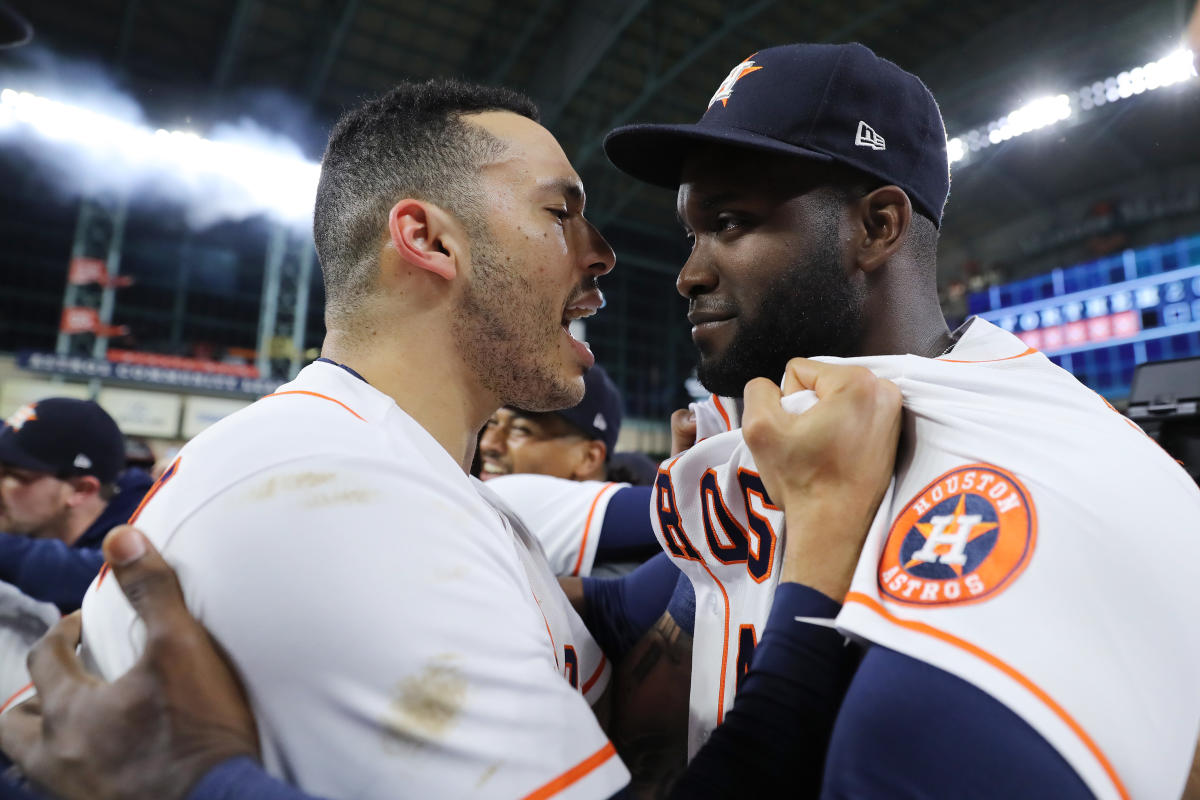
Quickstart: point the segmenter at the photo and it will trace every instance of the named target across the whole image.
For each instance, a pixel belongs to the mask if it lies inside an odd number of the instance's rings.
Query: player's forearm
[[[0,579],[12,584],[34,599],[55,604],[65,613],[78,609],[89,585],[103,564],[103,558],[99,550],[88,548],[73,548],[58,540],[46,539],[29,539],[8,534],[0,534]]]
[[[871,505],[869,514],[861,509],[856,516],[846,516],[846,508],[853,508],[852,504],[834,504],[797,498],[787,501],[787,546],[781,570],[780,582],[794,583],[809,587],[840,603],[848,591],[861,551],[864,536],[871,524],[878,502]],[[843,531],[847,535],[831,536],[834,531]]]
[[[687,725],[692,659],[692,635],[677,623],[670,613],[664,613],[614,670],[614,706],[610,736],[632,776],[631,796],[644,799],[664,797],[687,764]]]

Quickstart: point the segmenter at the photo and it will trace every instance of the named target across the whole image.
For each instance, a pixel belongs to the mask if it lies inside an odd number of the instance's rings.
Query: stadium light
[[[996,120],[948,139],[947,153],[950,164],[961,162],[970,154],[1036,130],[1054,125],[1080,112],[1084,112],[1137,95],[1197,78],[1193,51],[1181,47],[1156,61],[1124,71],[1115,76],[1089,84],[1070,94],[1056,94],[1039,98]]]
[[[269,213],[286,221],[301,221],[311,218],[320,166],[297,155],[237,141],[216,141],[183,131],[156,130],[85,108],[6,88],[0,91],[0,134],[23,126],[45,140],[70,144],[113,169],[140,174],[147,171],[164,172],[194,191],[191,198],[204,203],[205,194],[214,179],[235,187],[244,195],[247,207]]]

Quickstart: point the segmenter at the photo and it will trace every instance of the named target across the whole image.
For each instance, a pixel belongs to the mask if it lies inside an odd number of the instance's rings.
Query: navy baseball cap
[[[47,398],[18,409],[0,429],[0,465],[51,473],[60,478],[93,475],[103,483],[113,483],[123,467],[125,459],[124,437],[112,417],[94,402],[70,398]]]
[[[573,407],[555,412],[591,438],[604,441],[610,456],[614,453],[622,419],[621,400],[619,391],[606,371],[598,365],[594,365],[584,374],[585,394],[580,403]]]
[[[634,124],[611,130],[604,142],[605,153],[616,167],[641,181],[669,188],[678,188],[684,162],[693,146],[706,143],[723,144],[820,162],[845,164],[905,190],[915,208],[931,218],[939,228],[950,182],[945,127],[935,99],[921,80],[859,44],[795,44],[762,49],[734,67],[716,91],[701,119],[695,124],[662,125]]]

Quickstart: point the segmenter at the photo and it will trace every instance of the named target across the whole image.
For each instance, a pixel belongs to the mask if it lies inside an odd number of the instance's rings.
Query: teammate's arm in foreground
[[[791,550],[824,553],[828,560],[785,562],[784,581],[809,581],[793,589],[808,596],[790,606],[786,590],[765,632],[751,673],[727,719],[693,761],[673,794],[690,798],[737,796],[748,789],[778,788],[780,776],[792,779],[793,794],[803,795],[819,776],[820,759],[794,759],[805,745],[823,750],[837,697],[809,697],[795,692],[795,669],[826,661],[840,646],[840,638],[825,629],[792,621],[814,598],[829,605],[845,591],[869,523],[891,473],[899,427],[899,396],[894,387],[860,370],[804,362],[790,369],[784,389],[813,388],[824,401],[807,414],[793,418],[778,407],[779,390],[758,382],[748,394],[747,435],[770,488],[785,505],[803,495],[790,534],[800,544]],[[233,800],[240,798],[291,800],[307,797],[250,769],[244,757],[254,754],[253,726],[231,673],[188,615],[177,585],[164,577],[170,570],[139,536],[146,553],[113,565],[151,630],[145,656],[130,673],[110,685],[85,676],[72,649],[77,632],[66,622],[39,644],[34,663],[43,709],[18,708],[0,720],[0,744],[32,778],[66,798]],[[170,654],[181,646],[190,654],[187,670],[179,670]],[[143,571],[157,577],[129,584],[129,576]],[[837,642],[807,640],[813,630]],[[840,675],[815,679],[836,683]],[[111,749],[110,742],[120,742],[119,755]],[[130,746],[152,740],[156,747]],[[118,724],[125,735],[113,736]]]

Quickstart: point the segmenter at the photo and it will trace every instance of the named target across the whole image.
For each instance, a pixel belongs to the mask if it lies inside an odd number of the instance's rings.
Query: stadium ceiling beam
[[[776,0],[759,0],[750,6],[730,14],[720,28],[689,50],[688,54],[674,63],[664,73],[647,81],[638,97],[608,121],[603,130],[610,130],[630,120],[665,87],[673,81],[709,50],[756,16],[774,4]],[[598,137],[590,137],[573,159],[577,170],[582,170],[600,150],[600,141]]]
[[[237,0],[231,15],[231,19],[212,79],[212,96],[217,96],[224,90],[231,76],[243,38],[257,9],[258,0]]]
[[[132,41],[139,0],[126,0],[120,28],[120,33],[114,60],[118,68],[123,69],[127,60]]]
[[[345,0],[340,15],[327,40],[324,49],[311,68],[305,87],[305,97],[309,105],[313,105],[321,93],[347,34],[356,16],[362,0]]]
[[[486,79],[487,83],[493,85],[502,85],[507,78],[509,71],[523,53],[530,40],[545,17],[554,0],[540,0],[539,6],[535,12],[527,16],[525,23],[508,54],[502,62],[493,69]]]
[[[578,0],[554,33],[555,39],[563,44],[547,51],[534,71],[530,93],[542,106],[542,123],[552,130],[569,103],[619,38],[648,5],[649,0]]]

